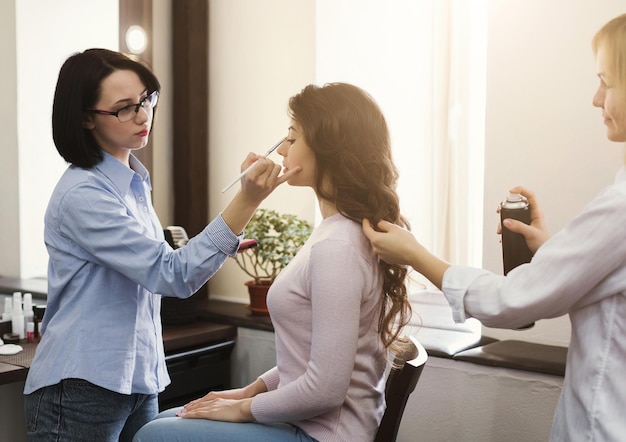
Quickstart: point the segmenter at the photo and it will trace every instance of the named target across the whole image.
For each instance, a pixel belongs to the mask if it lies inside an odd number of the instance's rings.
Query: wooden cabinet
[[[160,410],[182,405],[207,393],[212,390],[221,390],[230,388],[230,357],[236,341],[237,331],[234,326],[197,322],[195,327],[206,339],[188,334],[187,339],[183,338],[185,332],[178,327],[189,329],[189,326],[169,326],[164,329],[164,343],[166,343],[166,363],[171,380],[171,384],[159,395],[159,406]],[[187,345],[172,350],[171,334],[176,332],[180,334],[178,341]]]

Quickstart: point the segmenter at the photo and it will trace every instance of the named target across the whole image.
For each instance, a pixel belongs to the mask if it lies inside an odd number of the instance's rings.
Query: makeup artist
[[[120,53],[102,49],[89,49],[69,57],[61,67],[54,97],[52,117],[53,138],[58,152],[69,165],[53,192],[46,212],[44,237],[49,256],[47,309],[42,324],[43,337],[38,347],[25,384],[25,413],[29,441],[130,441],[137,430],[158,413],[157,396],[170,382],[164,359],[160,313],[161,296],[187,298],[204,285],[229,256],[235,255],[245,226],[261,201],[279,185],[297,173],[298,168],[280,176],[280,165],[250,153],[241,167],[246,167],[258,160],[256,166],[242,179],[241,188],[221,214],[183,248],[173,250],[165,240],[162,228],[151,204],[151,186],[148,171],[132,153],[146,146],[152,127],[160,90],[158,79],[145,65]]]

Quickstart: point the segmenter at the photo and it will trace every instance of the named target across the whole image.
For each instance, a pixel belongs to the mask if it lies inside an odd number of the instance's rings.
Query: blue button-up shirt
[[[221,266],[229,255],[235,254],[241,238],[233,234],[220,215],[184,247],[174,250],[165,242],[162,228],[151,204],[151,189],[148,171],[132,154],[129,168],[105,152],[104,161],[92,168],[86,169],[70,166],[63,175],[52,194],[45,217],[45,242],[49,255],[47,308],[41,328],[43,335],[30,368],[24,392],[28,394],[42,387],[55,384],[66,378],[80,378],[107,389],[124,394],[138,393],[150,394],[162,391],[170,383],[165,364],[160,315],[161,295],[187,298],[197,291]]]

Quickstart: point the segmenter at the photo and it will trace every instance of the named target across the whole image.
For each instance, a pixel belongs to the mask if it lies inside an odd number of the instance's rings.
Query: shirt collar
[[[103,161],[95,167],[108,177],[119,190],[124,193],[128,192],[130,185],[135,174],[139,176],[141,180],[146,182],[151,191],[151,185],[148,171],[138,158],[131,154],[129,160],[130,168],[126,166],[109,153],[103,150]]]

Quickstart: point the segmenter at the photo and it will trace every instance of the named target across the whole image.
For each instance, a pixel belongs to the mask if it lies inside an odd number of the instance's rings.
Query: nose
[[[597,90],[592,99],[592,103],[594,107],[603,108],[604,102],[604,91],[602,86],[599,86]]]
[[[136,109],[136,114],[134,118],[135,121],[141,124],[148,120],[150,118],[152,111],[152,109],[148,107],[143,106],[139,106],[137,110]]]
[[[286,140],[280,144],[280,145],[277,150],[277,153],[282,156],[285,157],[287,156],[288,149]]]

